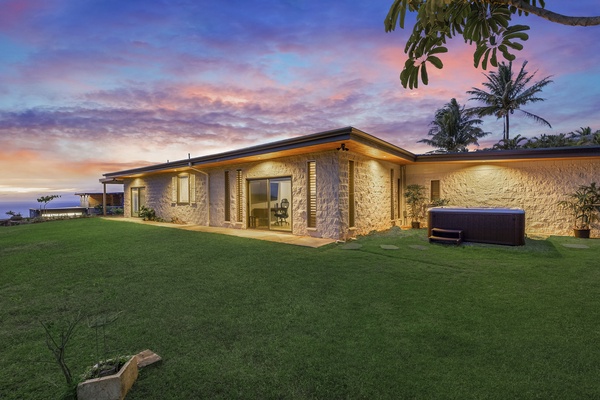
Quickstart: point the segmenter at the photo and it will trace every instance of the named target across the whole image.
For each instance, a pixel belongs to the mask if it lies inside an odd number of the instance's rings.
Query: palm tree
[[[493,145],[493,149],[500,150],[513,150],[522,148],[521,142],[528,141],[527,137],[523,137],[519,134],[512,139],[503,139],[501,140],[497,143]]]
[[[435,118],[430,124],[432,127],[427,134],[432,138],[417,141],[437,148],[440,152],[466,152],[469,145],[479,145],[477,140],[491,132],[485,132],[480,128],[476,126],[483,122],[479,119],[470,119],[469,115],[464,106],[461,107],[454,98],[442,108],[436,111]]]
[[[482,84],[488,91],[477,88],[466,92],[474,97],[468,100],[477,100],[487,105],[473,108],[470,111],[480,117],[493,115],[504,120],[504,132],[503,139],[509,140],[510,116],[515,110],[519,110],[527,116],[537,122],[551,127],[550,123],[544,119],[536,115],[520,109],[520,107],[528,103],[543,101],[544,99],[536,96],[545,86],[552,82],[548,77],[544,78],[540,81],[533,83],[530,87],[526,87],[534,77],[536,73],[530,74],[524,69],[528,62],[526,60],[515,78],[512,69],[512,62],[500,64],[497,71],[493,71],[488,75],[484,74],[489,81]]]
[[[549,135],[543,134],[538,137],[534,137],[526,143],[524,147],[529,148],[552,148],[567,147],[575,145],[575,142],[564,133],[561,133],[556,135]]]
[[[576,145],[580,146],[595,145],[600,144],[600,130],[593,132],[591,127],[582,127],[575,131],[570,134],[572,140],[576,141]]]

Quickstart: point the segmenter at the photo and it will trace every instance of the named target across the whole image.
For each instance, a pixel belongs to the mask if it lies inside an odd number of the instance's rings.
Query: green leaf
[[[426,62],[423,62],[421,65],[421,79],[423,83],[423,84],[428,85],[428,76],[426,68]]]
[[[475,52],[474,53],[474,65],[477,69],[478,68],[482,57],[487,48],[483,45],[478,45],[478,46]]]
[[[448,51],[449,50],[445,47],[441,46],[433,48],[430,52],[429,50],[428,54],[430,55],[442,53],[447,53]]]
[[[438,69],[442,69],[443,68],[443,64],[441,60],[437,57],[435,56],[431,56],[426,60],[428,61]]]

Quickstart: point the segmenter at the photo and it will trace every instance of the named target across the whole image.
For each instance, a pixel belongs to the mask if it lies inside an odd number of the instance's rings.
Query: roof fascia
[[[463,162],[477,162],[510,161],[552,159],[583,158],[600,158],[600,146],[583,146],[581,147],[566,147],[537,149],[505,150],[482,151],[458,153],[432,154],[416,155],[416,163]]]

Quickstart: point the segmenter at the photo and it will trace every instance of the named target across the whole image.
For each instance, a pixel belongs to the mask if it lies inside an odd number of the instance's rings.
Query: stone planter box
[[[86,380],[78,385],[77,390],[77,400],[123,400],[138,376],[137,356],[134,356],[126,362],[117,374],[104,377]]]

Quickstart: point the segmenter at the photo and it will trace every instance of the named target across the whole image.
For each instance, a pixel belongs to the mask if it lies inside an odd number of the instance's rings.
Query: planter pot
[[[118,373],[104,377],[86,380],[78,385],[77,390],[77,400],[123,400],[137,378],[138,374],[137,358],[134,356],[122,366]]]
[[[590,238],[590,229],[580,229],[574,228],[574,236],[577,238]]]
[[[411,227],[414,229],[420,229],[420,222],[418,221],[412,221],[411,223]]]

